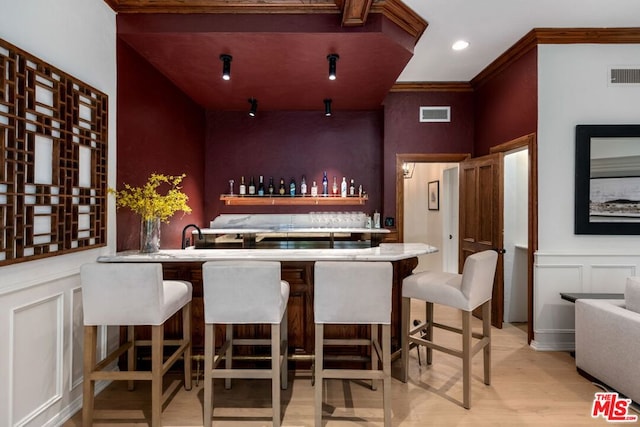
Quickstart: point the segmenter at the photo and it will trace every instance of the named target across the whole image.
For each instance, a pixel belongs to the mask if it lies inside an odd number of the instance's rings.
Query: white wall
[[[623,292],[625,276],[640,272],[640,236],[574,235],[574,174],[575,126],[579,124],[640,124],[640,87],[612,87],[607,84],[607,69],[611,66],[632,65],[640,67],[640,44],[595,45],[578,45],[539,45],[538,50],[538,197],[539,243],[535,261],[534,324],[535,332],[534,347],[542,349],[573,349],[573,305],[560,299],[559,291],[585,292],[594,291]]]
[[[81,407],[82,361],[82,322],[81,295],[78,273],[80,264],[95,260],[98,255],[115,252],[115,205],[109,205],[107,247],[6,266],[0,268],[0,379],[0,426],[38,426],[59,425]],[[115,187],[116,107],[116,84],[115,13],[101,0],[0,0],[0,38],[43,60],[103,92],[109,96],[109,186]]]
[[[506,251],[504,255],[504,322],[527,322],[527,254],[528,232],[528,149],[506,154],[504,160],[504,235],[503,246]]]

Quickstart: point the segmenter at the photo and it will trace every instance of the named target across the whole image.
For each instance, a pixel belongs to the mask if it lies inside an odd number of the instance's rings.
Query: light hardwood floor
[[[398,380],[400,372],[400,359],[393,363],[392,400],[393,426],[411,427],[436,426],[566,426],[608,425],[604,418],[592,419],[590,414],[594,393],[601,390],[576,372],[574,360],[568,352],[537,352],[527,345],[526,333],[520,325],[505,324],[502,330],[493,329],[492,356],[492,385],[486,387],[482,381],[482,352],[475,356],[472,369],[472,408],[466,411],[461,405],[462,391],[460,359],[435,351],[433,365],[418,364],[416,349],[411,351],[409,382],[405,384]],[[271,426],[270,383],[265,380],[234,380],[232,390],[224,390],[223,380],[216,380],[214,394],[214,426]],[[364,382],[329,380],[325,388],[324,409],[324,426],[382,426],[382,387],[373,392]],[[141,381],[133,392],[126,391],[126,381],[112,384],[96,398],[95,426],[145,426],[150,421],[150,394],[148,385]],[[178,375],[166,377],[164,387],[169,400],[163,411],[163,425],[167,427],[188,426],[202,426],[203,380],[190,391],[185,391]],[[313,389],[308,371],[290,371],[289,388],[282,393],[283,427],[313,426]],[[436,305],[436,321],[459,324],[459,313]],[[423,305],[415,300],[411,307],[415,318],[424,318]],[[82,426],[79,412],[62,426],[67,427]],[[444,340],[459,341],[457,335],[436,330]],[[473,318],[474,329],[480,329],[480,320]]]

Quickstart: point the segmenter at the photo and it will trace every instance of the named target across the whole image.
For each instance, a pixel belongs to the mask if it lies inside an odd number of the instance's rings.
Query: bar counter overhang
[[[438,248],[420,243],[383,243],[376,247],[365,248],[313,249],[170,249],[151,254],[144,254],[134,251],[99,257],[97,262],[156,262],[162,264],[164,279],[187,280],[193,284],[192,318],[192,338],[194,359],[201,359],[204,347],[204,316],[202,274],[202,264],[207,261],[224,260],[258,260],[281,261],[282,271],[281,277],[290,283],[290,293],[288,305],[288,338],[290,359],[303,367],[308,367],[314,353],[313,282],[315,260],[348,261],[391,262],[393,267],[392,314],[392,352],[400,348],[401,304],[402,280],[413,272],[418,263],[418,255],[437,252]],[[333,338],[348,338],[365,337],[369,335],[368,327],[356,325],[328,325],[327,334]],[[235,328],[235,336],[239,338],[268,338],[268,328],[261,325],[240,325]],[[182,328],[179,318],[172,318],[165,325],[165,335],[169,338],[180,336]],[[242,349],[237,356],[249,359],[262,357],[250,349]],[[150,330],[140,326],[136,331],[136,339],[150,339]],[[217,339],[216,346],[221,345],[224,328],[216,331]],[[343,354],[350,350],[337,348],[337,352]]]

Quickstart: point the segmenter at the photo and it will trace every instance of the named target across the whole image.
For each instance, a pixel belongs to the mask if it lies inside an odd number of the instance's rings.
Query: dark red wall
[[[188,98],[167,79],[123,42],[118,39],[117,48],[118,77],[117,82],[117,173],[116,188],[121,189],[124,183],[136,186],[144,185],[150,173],[173,175],[187,174],[182,186],[189,197],[189,205],[193,211],[189,216],[179,212],[166,224],[162,224],[161,235],[161,248],[180,248],[180,235],[183,227],[191,222],[201,225],[205,222],[203,212],[203,175],[204,171],[203,144],[205,136],[205,112]],[[124,208],[117,211],[117,251],[139,249],[139,217]]]
[[[487,155],[491,147],[537,131],[537,49],[533,49],[503,71],[475,90],[475,156]]]
[[[208,112],[205,157],[205,214],[207,221],[222,213],[279,213],[342,210],[372,212],[381,208],[383,119],[381,111],[334,111],[333,117],[325,117],[322,111],[269,111],[259,112],[253,119],[244,112]],[[344,175],[348,180],[354,178],[357,185],[361,184],[370,197],[365,206],[321,206],[257,206],[225,206],[218,196],[229,192],[229,180],[234,178],[236,193],[242,174],[247,181],[252,174],[257,181],[259,175],[264,175],[266,184],[270,176],[274,177],[275,185],[283,176],[287,187],[293,175],[299,187],[301,175],[305,175],[309,189],[314,179],[321,188],[322,173],[326,170],[331,184],[334,175],[340,181]]]
[[[474,133],[473,122],[473,92],[392,92],[387,95],[384,104],[384,146],[383,150],[384,158],[384,196],[383,217],[390,216],[395,217],[396,201],[395,193],[396,189],[396,154],[419,153],[472,153]],[[419,106],[451,106],[451,122],[443,123],[419,123]]]

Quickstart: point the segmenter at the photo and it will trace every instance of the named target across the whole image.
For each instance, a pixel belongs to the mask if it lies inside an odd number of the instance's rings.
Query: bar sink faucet
[[[181,249],[185,249],[188,244],[186,243],[190,242],[190,239],[186,238],[186,232],[190,227],[194,227],[197,230],[199,239],[202,239],[203,237],[201,230],[197,225],[193,224],[188,224],[183,228],[181,238]]]

